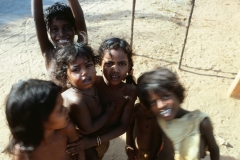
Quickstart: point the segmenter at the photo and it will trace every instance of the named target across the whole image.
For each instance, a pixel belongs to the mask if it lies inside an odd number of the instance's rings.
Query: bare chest
[[[65,152],[67,144],[67,139],[62,137],[58,137],[62,139],[55,138],[50,144],[42,144],[38,147],[30,154],[29,155],[29,159],[34,160],[55,160],[53,159],[60,160],[71,160],[71,156],[70,156]]]

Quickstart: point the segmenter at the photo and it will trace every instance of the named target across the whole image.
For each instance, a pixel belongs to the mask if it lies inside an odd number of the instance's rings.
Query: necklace
[[[76,92],[81,94],[84,95],[91,97],[97,100],[98,100],[97,91],[95,86],[94,88],[95,94],[93,95],[88,94],[83,92],[77,88],[73,86],[72,87]]]

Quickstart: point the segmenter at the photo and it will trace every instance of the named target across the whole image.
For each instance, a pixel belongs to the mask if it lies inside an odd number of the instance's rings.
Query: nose
[[[59,36],[63,36],[65,34],[63,29],[59,29],[59,33],[58,31]]]
[[[165,104],[163,100],[159,99],[157,101],[157,108],[159,109],[163,109],[165,106]]]
[[[87,73],[87,69],[85,68],[83,68],[81,72],[81,75],[86,75]]]
[[[119,71],[119,66],[118,65],[114,65],[113,64],[112,69],[114,72],[119,72],[120,70]]]

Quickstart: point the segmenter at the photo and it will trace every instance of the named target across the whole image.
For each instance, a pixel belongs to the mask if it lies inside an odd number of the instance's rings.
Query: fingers
[[[71,143],[67,145],[67,149],[68,148],[79,146],[79,145],[80,144],[78,140],[77,142]]]
[[[66,153],[72,155],[78,154],[81,150],[82,149],[78,148],[74,147],[76,148],[68,148],[66,149]]]

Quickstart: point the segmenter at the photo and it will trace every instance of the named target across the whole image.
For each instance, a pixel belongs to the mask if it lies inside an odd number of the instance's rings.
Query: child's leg
[[[85,151],[86,160],[98,160],[98,154],[95,148],[96,147],[92,147],[86,150]]]

